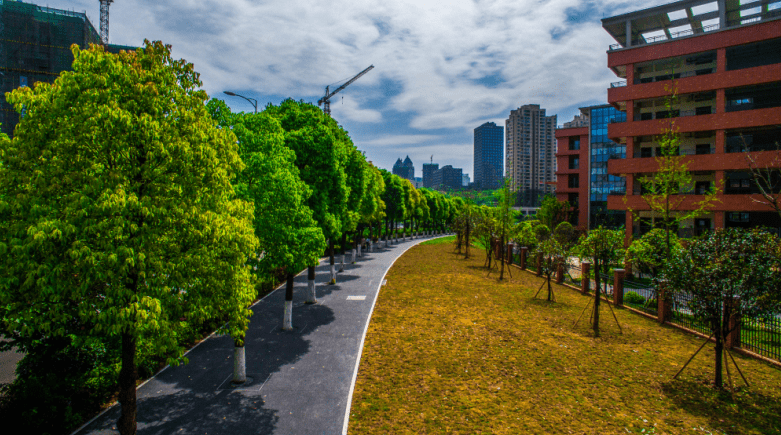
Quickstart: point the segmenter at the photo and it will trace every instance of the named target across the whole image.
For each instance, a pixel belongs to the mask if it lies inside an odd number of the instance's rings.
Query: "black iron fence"
[[[763,356],[781,361],[781,317],[779,315],[769,318],[743,318],[740,323],[739,342],[741,347]]]

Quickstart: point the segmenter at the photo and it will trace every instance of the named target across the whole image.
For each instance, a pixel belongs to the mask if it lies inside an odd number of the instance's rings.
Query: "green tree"
[[[395,231],[397,219],[403,219],[406,211],[405,204],[404,189],[400,177],[385,170],[381,169],[380,171],[382,175],[385,186],[385,190],[382,196],[382,199],[386,205],[385,230],[386,246]]]
[[[725,339],[732,330],[729,318],[734,315],[746,318],[771,317],[781,312],[781,259],[779,255],[781,244],[778,237],[759,229],[745,230],[733,228],[711,232],[702,238],[691,241],[686,248],[675,252],[663,274],[669,289],[691,296],[687,306],[697,319],[701,320],[709,327],[715,339],[715,386],[722,389],[722,357]]]
[[[233,181],[238,197],[254,203],[254,224],[255,234],[260,243],[260,254],[254,262],[260,272],[266,275],[280,269],[284,270],[286,275],[294,275],[304,268],[317,265],[320,255],[325,250],[325,241],[322,231],[313,218],[311,209],[306,205],[312,191],[301,179],[295,163],[295,153],[284,145],[284,131],[278,120],[266,112],[233,114],[222,100],[213,99],[207,105],[208,110],[221,128],[231,130],[238,138],[239,154],[245,167]],[[283,317],[283,329],[292,330],[292,287],[286,300]],[[314,286],[310,285],[307,301],[315,301]],[[244,375],[239,377],[235,382],[243,382]],[[238,347],[244,346],[237,342]]]
[[[548,194],[542,199],[540,208],[536,213],[536,218],[544,225],[550,229],[556,228],[560,223],[568,220],[571,207],[569,203],[565,201],[558,201],[555,196]]]
[[[596,229],[591,230],[580,238],[576,251],[581,258],[585,257],[593,260],[596,289],[593,302],[592,321],[592,326],[595,336],[599,337],[599,311],[601,296],[601,286],[603,276],[609,276],[610,266],[615,264],[619,261],[624,258],[624,238],[623,229],[609,230],[601,226]],[[604,283],[606,289],[607,283]]]
[[[285,146],[294,151],[296,157],[295,164],[299,171],[301,179],[311,188],[312,194],[308,200],[308,205],[329,244],[329,257],[331,268],[331,283],[336,283],[336,275],[334,257],[334,243],[342,234],[347,213],[350,190],[345,172],[345,164],[349,146],[345,141],[346,134],[339,133],[341,129],[336,122],[314,105],[300,101],[287,99],[278,106],[269,105],[263,110],[279,120],[285,132]],[[309,275],[313,278],[314,268],[310,266]],[[287,279],[291,286],[293,280]]]
[[[644,274],[649,274],[654,279],[658,278],[663,268],[669,260],[667,242],[668,235],[666,231],[660,228],[656,228],[647,233],[640,238],[633,240],[627,249],[626,254],[626,260],[633,265],[637,267],[640,272]],[[673,254],[681,247],[680,239],[674,234],[669,234],[670,248]]]
[[[184,354],[176,336],[181,317],[193,323],[213,318],[226,319],[234,341],[243,339],[255,293],[247,260],[257,251],[258,243],[252,227],[253,205],[236,197],[230,182],[243,167],[232,131],[216,128],[205,107],[207,97],[192,64],[170,58],[170,46],[146,41],[143,49],[114,55],[95,45],[84,51],[73,45],[73,71],[62,73],[53,84],[37,83],[34,89],[23,87],[7,95],[7,100],[26,115],[17,126],[14,139],[0,142],[0,300],[8,327],[27,337],[38,333],[47,336],[84,335],[118,339],[122,345],[118,392],[122,411],[117,427],[123,435],[136,433],[136,355],[140,334],[147,333],[155,352],[175,364]]]
[[[677,86],[673,85],[664,87],[670,94],[664,99],[669,118],[669,126],[664,128],[656,140],[660,147],[661,155],[654,158],[657,166],[655,171],[647,175],[635,177],[635,181],[640,185],[642,199],[652,216],[661,219],[657,222],[665,231],[667,256],[671,255],[673,244],[671,236],[680,226],[682,222],[696,218],[707,213],[719,200],[717,195],[722,191],[721,186],[713,183],[700,201],[690,201],[684,192],[694,191],[693,174],[689,171],[687,157],[680,154],[681,135],[675,126],[674,115],[678,106]],[[628,206],[627,210],[637,219],[641,219],[639,211]],[[627,204],[627,195],[623,201]]]

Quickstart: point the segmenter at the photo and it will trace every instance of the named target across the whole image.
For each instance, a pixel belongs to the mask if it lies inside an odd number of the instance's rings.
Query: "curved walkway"
[[[326,259],[316,269],[318,305],[303,304],[307,287],[306,272],[296,276],[294,290],[293,331],[281,331],[284,302],[284,285],[255,304],[245,342],[248,383],[235,389],[231,385],[233,362],[233,341],[227,336],[211,336],[187,354],[189,364],[165,369],[138,389],[138,434],[299,434],[338,435],[346,432],[349,408],[366,328],[383,279],[393,262],[409,248],[430,238],[417,238],[366,252],[337,276],[337,285],[327,285],[330,267]],[[115,405],[73,434],[114,434],[121,407]]]

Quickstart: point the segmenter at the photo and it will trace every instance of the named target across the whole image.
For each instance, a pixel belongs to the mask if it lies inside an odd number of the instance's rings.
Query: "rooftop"
[[[748,25],[770,20],[781,19],[781,0],[683,0],[603,19],[602,26],[618,43],[610,46],[610,50],[615,50],[653,43],[667,42],[678,38],[695,36],[710,32]]]

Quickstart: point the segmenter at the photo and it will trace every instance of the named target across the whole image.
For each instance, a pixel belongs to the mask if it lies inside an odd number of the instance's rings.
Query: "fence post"
[[[525,271],[527,267],[527,263],[528,247],[521,247],[520,258],[520,268]]]
[[[589,276],[591,263],[586,261],[587,262],[581,262],[581,292],[584,294],[588,294],[590,289],[590,278]]]
[[[512,264],[513,256],[513,252],[514,244],[512,243],[508,243],[507,246],[507,260],[508,264]]]
[[[536,275],[541,277],[542,273],[542,259],[543,255],[542,253],[538,253],[536,259]]]
[[[614,306],[623,306],[623,298],[624,294],[623,290],[624,286],[624,281],[626,270],[624,269],[615,269],[614,272],[613,300]]]
[[[729,317],[728,325],[731,331],[726,338],[726,344],[729,349],[741,346],[740,336],[741,322],[740,314],[737,309],[739,306],[739,297],[734,297],[724,301],[724,309],[727,310],[727,314]]]

